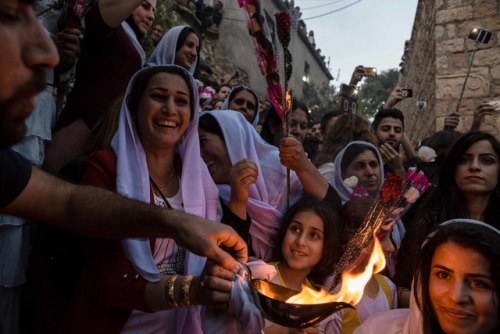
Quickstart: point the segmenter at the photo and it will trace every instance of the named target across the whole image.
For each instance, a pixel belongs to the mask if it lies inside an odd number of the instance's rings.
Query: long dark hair
[[[426,240],[422,249],[415,274],[414,283],[414,296],[418,306],[422,313],[423,319],[424,333],[442,333],[433,309],[429,293],[429,282],[432,260],[437,247],[447,242],[453,242],[465,248],[471,249],[479,253],[490,261],[490,273],[495,286],[495,292],[496,296],[500,296],[500,235],[486,227],[480,225],[469,223],[462,223],[458,222],[438,227],[434,235]],[[500,332],[500,321],[495,331],[495,333]],[[500,319],[500,308],[498,308],[498,312],[496,316]],[[417,287],[421,287],[420,291]]]
[[[337,212],[327,202],[313,198],[309,196],[304,196],[287,211],[281,221],[278,236],[278,244],[275,250],[275,258],[280,261],[283,261],[282,248],[283,241],[287,230],[296,215],[301,212],[311,211],[318,215],[322,219],[324,227],[323,234],[323,252],[320,261],[314,266],[309,274],[310,280],[316,284],[321,285],[328,275],[332,274],[335,266],[338,262],[342,254],[341,249],[342,226]]]
[[[458,187],[455,181],[455,171],[466,151],[474,144],[483,140],[487,140],[492,146],[498,157],[500,157],[500,144],[495,138],[489,134],[482,132],[469,132],[458,139],[448,153],[440,171],[438,187],[434,189],[433,193],[429,198],[426,204],[428,209],[437,206],[440,210],[440,220],[443,221],[455,218],[468,218],[470,215],[465,204],[465,200],[462,192]],[[499,227],[498,218],[500,215],[500,206],[499,187],[498,182],[496,188],[492,193],[487,207],[484,213],[484,221],[494,226]]]
[[[332,162],[334,161],[337,154],[350,142],[356,140],[370,142],[376,146],[378,145],[376,136],[371,127],[370,123],[364,118],[356,114],[348,113],[338,117],[333,126],[329,131],[327,136],[323,141],[322,149],[314,159],[314,164],[318,167],[325,163]]]

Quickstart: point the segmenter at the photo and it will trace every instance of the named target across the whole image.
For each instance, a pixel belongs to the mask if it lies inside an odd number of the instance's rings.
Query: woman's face
[[[296,270],[311,271],[316,264],[318,264],[321,259],[323,251],[324,235],[324,224],[322,219],[313,211],[303,211],[297,213],[288,227],[282,245],[282,255],[289,268]]]
[[[375,155],[372,151],[367,149],[361,153],[356,156],[347,167],[344,174],[341,178],[345,179],[355,175],[358,179],[358,186],[365,188],[370,195],[376,194],[380,186],[380,167],[377,159]]]
[[[156,6],[156,0],[144,0],[132,13],[132,18],[135,24],[141,35],[141,36],[145,36],[151,27],[154,19],[154,14]]]
[[[257,110],[257,102],[253,94],[247,90],[243,89],[234,95],[234,96],[229,104],[229,109],[233,110],[238,111],[246,118],[249,123],[252,123],[255,117]]]
[[[429,295],[433,309],[442,330],[448,334],[462,333],[466,334],[493,333],[498,326],[498,298],[493,280],[490,271],[490,261],[478,252],[472,249],[463,247],[458,244],[449,241],[437,247],[432,259],[429,281]]]
[[[230,184],[229,176],[230,174],[231,163],[225,143],[218,135],[214,134],[200,128],[199,131],[201,156],[205,162],[212,177],[215,183],[220,184]]]
[[[293,111],[291,117],[290,130],[291,134],[301,143],[303,143],[305,139],[308,128],[309,121],[307,115],[307,111],[298,108]]]
[[[193,66],[196,61],[198,56],[199,40],[195,33],[189,33],[180,49],[176,52],[175,59],[175,64],[183,67],[188,70]]]
[[[191,112],[190,96],[191,92],[189,87],[185,80],[179,75],[162,72],[151,77],[140,99],[136,118],[137,124],[137,129],[143,145],[146,149],[157,146],[175,146],[185,132],[189,125]]]
[[[496,187],[498,183],[499,167],[499,158],[488,140],[482,140],[472,144],[461,158],[455,170],[455,181],[459,189],[465,194],[483,194],[492,192]]]

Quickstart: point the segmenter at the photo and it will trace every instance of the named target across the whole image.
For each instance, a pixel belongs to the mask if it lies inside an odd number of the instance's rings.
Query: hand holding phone
[[[413,97],[413,90],[409,88],[404,88],[406,89],[401,89],[401,93],[403,98],[408,98]]]

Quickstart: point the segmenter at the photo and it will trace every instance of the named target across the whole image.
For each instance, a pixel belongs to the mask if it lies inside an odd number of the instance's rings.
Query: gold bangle
[[[178,307],[179,305],[176,300],[175,298],[174,291],[175,283],[178,277],[178,275],[172,275],[167,278],[166,285],[166,298],[168,303],[174,307]]]
[[[187,275],[183,277],[183,280],[181,284],[181,298],[180,303],[182,306],[189,307],[191,306],[190,299],[190,287],[192,282],[194,278],[192,275]]]

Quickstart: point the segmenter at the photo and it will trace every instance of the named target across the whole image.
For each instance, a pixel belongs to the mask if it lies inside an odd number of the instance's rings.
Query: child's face
[[[293,219],[286,232],[284,238],[282,245],[282,252],[284,260],[291,269],[300,270],[306,270],[310,271],[320,260],[323,252],[324,232],[324,224],[322,220],[317,214],[312,211],[304,211],[296,214]]]

